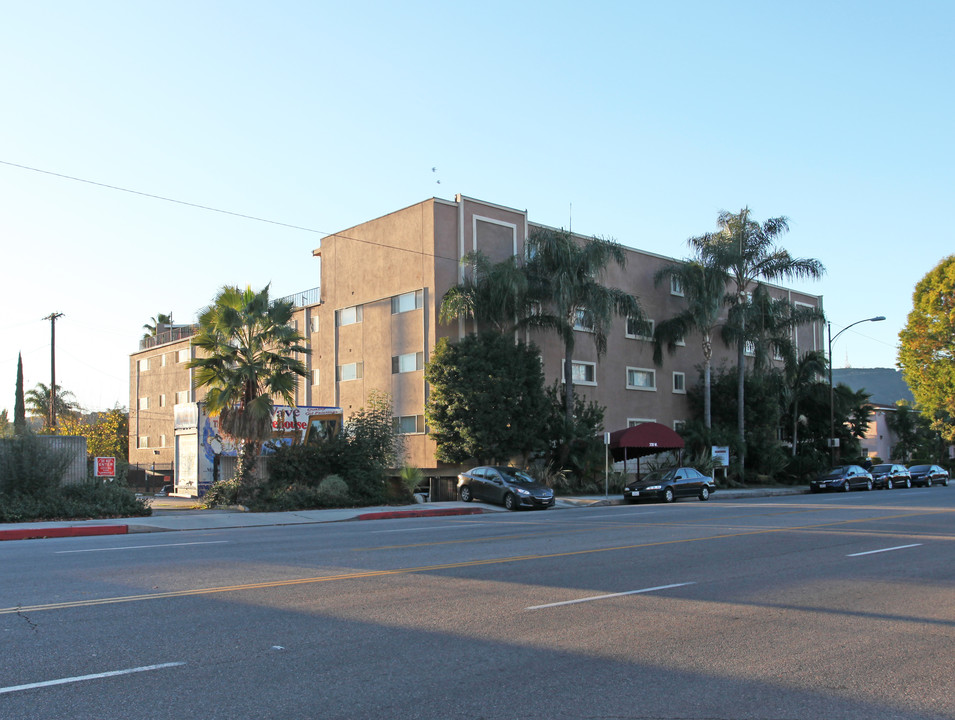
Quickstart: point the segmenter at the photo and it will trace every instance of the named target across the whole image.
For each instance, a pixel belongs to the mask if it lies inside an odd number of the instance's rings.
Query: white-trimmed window
[[[343,326],[362,322],[363,314],[362,305],[358,305],[356,306],[347,307],[336,311],[336,326]]]
[[[424,419],[424,415],[410,415],[408,416],[395,416],[393,421],[395,429],[398,434],[420,434],[425,432]]]
[[[682,420],[673,420],[673,430],[679,433],[685,429],[686,421]]]
[[[628,428],[636,426],[645,423],[652,422],[656,422],[656,419],[646,418],[627,418],[627,426]]]
[[[176,404],[182,404],[190,402],[190,390],[186,390],[182,391],[176,391]]]
[[[190,348],[185,348],[177,351],[177,356],[176,363],[184,363],[190,360]]]
[[[594,321],[593,314],[585,308],[578,308],[575,313],[574,330],[588,332],[594,332]]]
[[[149,371],[149,358],[145,358],[138,361],[138,369],[141,373]]]
[[[672,385],[673,393],[686,394],[686,380],[685,373],[681,372],[673,372],[672,377]]]
[[[674,275],[670,275],[670,291],[671,295],[682,297],[684,296],[684,291],[681,279]]]
[[[423,290],[418,290],[391,297],[391,310],[392,314],[397,314],[414,310],[423,307]]]
[[[164,434],[160,435],[160,447],[163,448],[167,447],[166,442],[166,436],[167,435]]]
[[[645,325],[640,323],[636,318],[628,317],[626,323],[626,337],[632,339],[636,339],[648,341],[652,341],[655,327],[655,321],[651,319],[645,320]]]
[[[140,397],[138,400],[138,410],[147,410],[149,407],[148,397]]]
[[[167,357],[166,353],[164,353],[160,356],[161,360],[161,367],[165,367],[167,364]]]
[[[319,333],[320,323],[319,315],[313,314],[310,319],[310,331],[313,333]]]
[[[404,354],[392,357],[392,373],[395,374],[413,372],[418,371],[423,369],[423,352]]]
[[[311,384],[314,386],[320,384],[320,370],[316,368],[311,371]]]
[[[159,399],[159,407],[165,407],[166,405],[166,395],[164,394],[160,394]]]
[[[572,361],[572,383],[576,385],[588,385],[597,386],[596,375],[596,364],[592,362],[576,361]],[[561,382],[564,382],[564,360],[562,362]]]
[[[148,436],[139,436],[137,446],[140,449],[145,449],[149,448],[149,440]]]
[[[654,369],[627,367],[626,385],[627,389],[634,389],[648,391],[656,391],[655,373]]]
[[[751,341],[747,340],[744,344],[744,355],[750,357],[755,356],[755,344]]]
[[[336,374],[336,380],[340,382],[355,380],[363,378],[363,362],[355,362],[353,363],[349,363],[338,366]]]

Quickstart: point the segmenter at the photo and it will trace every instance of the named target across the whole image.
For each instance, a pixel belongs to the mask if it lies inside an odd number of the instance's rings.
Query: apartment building
[[[439,338],[459,338],[472,328],[464,321],[442,324],[438,319],[442,296],[462,278],[461,257],[478,250],[494,261],[524,252],[525,241],[539,224],[530,221],[528,212],[458,195],[454,200],[432,198],[326,237],[314,252],[317,289],[288,297],[296,307],[295,322],[312,349],[305,361],[310,375],[297,389],[298,405],[342,407],[345,418],[364,406],[375,390],[391,394],[397,426],[404,435],[408,461],[430,472],[453,472],[452,468],[437,468],[434,443],[428,435],[423,413],[428,391],[422,372]],[[614,430],[649,420],[677,428],[689,415],[686,391],[696,383],[703,358],[698,337],[691,337],[659,366],[652,362],[652,342],[622,318],[609,331],[606,353],[599,357],[585,327],[580,328],[573,361],[576,393],[605,407],[605,429]],[[130,462],[173,461],[173,405],[202,399],[192,388],[190,372],[182,365],[194,352],[188,337],[158,341],[130,356]],[[672,258],[626,247],[626,267],[609,266],[604,282],[636,295],[650,320],[659,322],[681,311],[684,300],[680,287],[653,285],[654,273],[684,252],[683,239],[674,239]],[[523,335],[541,348],[547,383],[562,379],[563,347],[556,335],[530,330]],[[801,352],[824,347],[822,324],[798,328],[795,339]],[[798,304],[822,308],[822,297],[773,286],[770,292]],[[735,363],[735,351],[716,345],[714,363]]]

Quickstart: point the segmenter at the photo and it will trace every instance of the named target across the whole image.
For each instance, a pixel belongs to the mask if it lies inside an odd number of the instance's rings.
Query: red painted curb
[[[446,509],[428,509],[404,511],[385,511],[381,512],[367,513],[356,516],[356,520],[366,520],[389,519],[405,517],[425,517],[442,516],[465,515],[481,514],[485,511],[479,508],[448,508]]]
[[[0,541],[9,540],[35,539],[65,537],[93,536],[104,535],[127,534],[128,526],[124,525],[116,526],[96,526],[74,527],[44,528],[31,528],[8,530],[0,530]]]

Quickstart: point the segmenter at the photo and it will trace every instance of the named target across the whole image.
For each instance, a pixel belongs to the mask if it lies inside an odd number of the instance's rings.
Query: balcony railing
[[[311,289],[285,296],[276,300],[276,302],[291,302],[294,307],[305,307],[318,304],[320,303],[320,287],[316,287]]]
[[[144,350],[181,340],[192,336],[197,332],[198,326],[194,325],[184,325],[180,326],[159,326],[167,328],[154,335],[156,336],[144,337],[140,342],[140,350]]]

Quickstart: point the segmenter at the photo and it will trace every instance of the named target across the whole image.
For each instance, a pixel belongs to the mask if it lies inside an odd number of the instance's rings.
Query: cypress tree
[[[16,435],[22,435],[26,428],[26,421],[24,395],[23,380],[22,354],[18,354],[18,360],[15,399],[14,416],[14,431]]]

